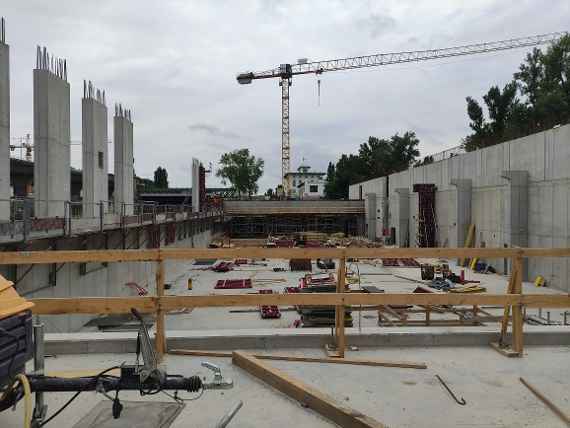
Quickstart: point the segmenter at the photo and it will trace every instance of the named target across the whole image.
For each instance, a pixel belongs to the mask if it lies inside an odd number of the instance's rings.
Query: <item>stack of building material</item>
[[[281,318],[281,313],[277,305],[261,305],[260,308],[260,314],[262,319],[276,319]],[[261,294],[272,294],[274,290],[259,290],[260,295]]]
[[[301,319],[304,327],[329,327],[335,325],[335,306],[300,306],[298,309],[301,315]],[[336,293],[336,284],[332,285],[315,285],[301,289],[305,293]],[[353,322],[350,310],[346,309],[345,312],[345,327],[353,327]]]
[[[225,280],[218,280],[214,288],[217,289],[239,289],[252,288],[252,279],[227,279]]]
[[[311,259],[291,259],[289,262],[290,270],[293,271],[312,271],[312,268]]]
[[[212,265],[211,269],[216,272],[227,272],[231,270],[233,270],[234,265],[233,262],[219,261]]]

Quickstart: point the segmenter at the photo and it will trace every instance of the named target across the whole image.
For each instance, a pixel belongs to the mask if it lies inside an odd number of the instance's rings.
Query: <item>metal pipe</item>
[[[240,401],[235,404],[220,420],[216,426],[216,428],[225,428],[230,422],[241,408],[243,405],[243,401],[240,400]]]
[[[38,376],[43,376],[45,367],[45,351],[44,330],[44,326],[41,322],[33,326],[34,344],[34,374]],[[35,405],[33,413],[33,419],[37,422],[41,422],[45,416],[48,407],[44,403],[44,396],[42,391],[37,391],[35,394]]]

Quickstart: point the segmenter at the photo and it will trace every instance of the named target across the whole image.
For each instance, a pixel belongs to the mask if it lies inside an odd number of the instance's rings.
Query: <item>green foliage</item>
[[[513,81],[504,86],[502,91],[496,86],[491,87],[483,97],[487,112],[487,120],[480,104],[470,96],[466,98],[468,115],[473,133],[465,137],[463,144],[466,150],[470,151],[489,146],[551,128],[555,125],[568,123],[570,119],[570,36],[567,35],[551,46],[544,52],[536,48],[528,54],[513,77]]]
[[[168,189],[169,185],[168,180],[168,174],[165,168],[163,168],[160,166],[155,170],[154,175],[154,184],[155,188],[160,189]]]
[[[246,195],[250,196],[258,192],[258,187],[257,182],[263,173],[264,163],[263,159],[257,158],[249,153],[249,149],[239,149],[222,155],[219,162],[221,166],[215,175],[221,178],[224,185],[229,181],[233,187],[238,192],[238,196]]]
[[[272,188],[268,188],[265,194],[265,196],[269,197],[271,199],[273,198],[275,194],[273,189]]]
[[[349,185],[377,177],[385,176],[408,168],[420,154],[417,148],[419,141],[414,132],[409,131],[402,135],[396,134],[388,139],[381,139],[371,136],[366,143],[361,144],[357,155],[352,154],[348,155],[343,154],[336,164],[329,163],[327,170],[327,180],[324,191],[327,199],[339,199],[348,198],[348,189]]]

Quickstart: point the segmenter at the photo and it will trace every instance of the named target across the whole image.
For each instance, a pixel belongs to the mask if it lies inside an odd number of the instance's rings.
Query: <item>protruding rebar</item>
[[[0,20],[0,43],[6,44],[5,43],[5,21],[4,17],[1,17]]]
[[[58,58],[48,53],[46,47],[41,48],[38,45],[36,53],[36,69],[48,71],[55,76],[67,82],[67,65],[66,60]]]

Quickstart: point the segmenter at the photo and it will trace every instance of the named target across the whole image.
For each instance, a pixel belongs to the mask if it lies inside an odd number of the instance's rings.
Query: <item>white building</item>
[[[302,165],[298,167],[297,172],[290,172],[285,175],[285,179],[287,180],[289,192],[289,197],[304,199],[318,199],[324,197],[324,187],[326,182],[325,178],[326,174],[325,172],[310,172],[311,167],[306,165]]]

